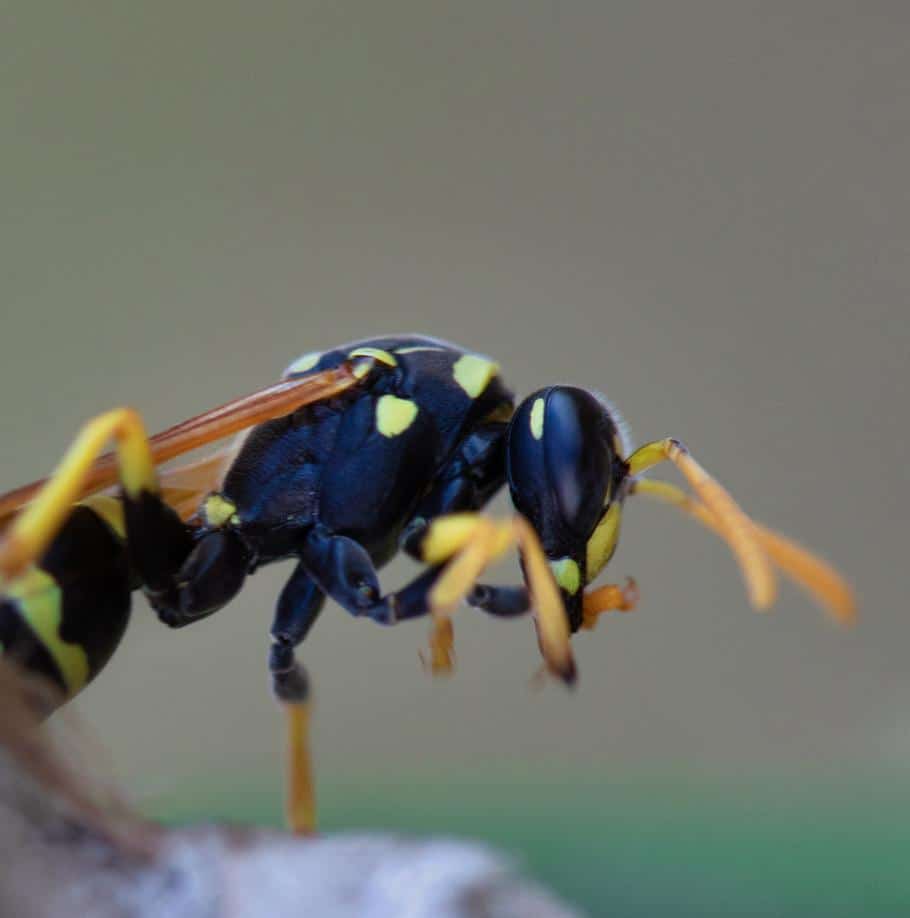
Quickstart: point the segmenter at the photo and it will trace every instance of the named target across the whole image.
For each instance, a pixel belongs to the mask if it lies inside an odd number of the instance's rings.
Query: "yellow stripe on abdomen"
[[[69,694],[76,694],[88,681],[90,670],[87,653],[80,645],[67,642],[61,636],[63,613],[63,597],[61,588],[53,577],[39,568],[32,568],[14,580],[5,590],[6,597],[15,603],[22,617],[57,665]]]

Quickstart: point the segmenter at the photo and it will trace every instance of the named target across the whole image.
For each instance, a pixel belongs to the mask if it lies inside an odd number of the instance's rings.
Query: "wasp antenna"
[[[849,626],[854,625],[857,615],[857,603],[854,591],[844,578],[829,564],[796,542],[758,523],[753,523],[756,538],[776,566],[811,595],[829,616],[842,625]],[[661,502],[675,506],[717,534],[723,536],[722,527],[709,509],[672,483],[648,479],[639,479],[633,483],[630,493],[645,495]]]
[[[708,507],[717,523],[718,532],[728,544],[738,560],[752,605],[757,609],[768,609],[776,599],[776,581],[770,561],[757,536],[755,525],[727,491],[691,455],[679,440],[668,438],[643,445],[628,460],[630,476],[635,477],[662,461],[670,461],[679,469],[702,502]]]

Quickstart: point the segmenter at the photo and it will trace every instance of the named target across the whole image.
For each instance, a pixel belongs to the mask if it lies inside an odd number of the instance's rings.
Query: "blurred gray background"
[[[367,335],[407,330],[441,336],[496,356],[517,393],[562,380],[604,390],[628,418],[637,441],[679,435],[752,513],[835,560],[855,583],[863,604],[858,629],[840,632],[797,589],[785,588],[773,615],[750,613],[736,567],[720,542],[665,508],[632,503],[609,578],[638,577],[641,609],[578,639],[579,690],[528,689],[538,659],[530,624],[493,622],[467,609],[457,617],[457,678],[434,684],[419,667],[425,624],[382,630],[330,606],[304,648],[318,694],[316,745],[320,776],[440,775],[533,771],[606,776],[617,771],[798,772],[808,777],[905,768],[910,758],[910,618],[906,598],[910,216],[910,7],[904,3],[311,2],[0,4],[0,397],[3,425],[0,489],[47,473],[84,419],[118,402],[138,406],[155,430],[271,382],[295,355]],[[157,796],[196,781],[273,786],[282,729],[266,677],[267,628],[287,567],[261,572],[230,607],[196,627],[175,633],[161,627],[140,598],[123,649],[79,705],[135,794]],[[412,570],[398,562],[381,575],[390,589]],[[496,576],[518,577],[514,558]]]

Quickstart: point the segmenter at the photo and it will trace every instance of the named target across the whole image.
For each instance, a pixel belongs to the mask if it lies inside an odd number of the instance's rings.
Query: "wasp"
[[[577,678],[570,637],[609,611],[630,611],[638,600],[636,584],[591,586],[615,552],[625,501],[637,494],[675,505],[726,540],[740,565],[752,605],[766,609],[775,599],[775,567],[809,590],[836,619],[848,623],[856,613],[852,590],[837,572],[806,549],[752,520],[677,438],[659,439],[632,450],[617,411],[598,394],[567,385],[542,388],[517,405],[494,360],[438,339],[409,335],[364,340],[300,357],[288,367],[279,383],[148,437],[140,416],[130,408],[114,409],[87,422],[52,476],[0,497],[0,644],[6,657],[51,681],[68,700],[101,670],[126,632],[132,592],[141,589],[163,624],[179,629],[222,609],[261,565],[290,558],[298,562],[276,602],[268,659],[274,693],[286,713],[288,767],[285,816],[294,831],[313,831],[315,811],[309,752],[309,679],[296,653],[329,597],[350,613],[386,626],[431,615],[430,668],[439,674],[452,668],[452,613],[462,601],[497,617],[512,618],[533,610],[545,668],[569,684]],[[423,564],[420,574],[395,592],[383,593],[376,571],[401,549]],[[512,547],[519,549],[523,584],[497,587],[479,582],[485,567]],[[183,466],[158,468],[169,460],[241,431],[240,444]],[[492,519],[479,511],[507,483],[516,512],[512,519]],[[692,490],[647,477],[645,473],[665,460],[678,468]]]

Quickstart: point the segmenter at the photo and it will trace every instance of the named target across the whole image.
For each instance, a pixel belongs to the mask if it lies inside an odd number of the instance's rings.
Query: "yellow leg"
[[[310,706],[308,702],[302,703],[285,703],[286,726],[287,730],[286,751],[287,786],[286,795],[286,821],[290,830],[296,834],[311,835],[315,833],[316,825],[316,813],[314,789],[309,743]]]
[[[511,529],[508,523],[495,522],[478,514],[455,514],[432,521],[423,557],[431,563],[439,563],[446,558],[451,558],[445,570],[431,589],[428,597],[433,615],[438,619],[448,618],[463,599],[487,565],[507,551],[511,544]]]
[[[633,578],[628,578],[625,586],[613,585],[606,585],[588,592],[583,596],[583,614],[582,629],[591,630],[595,628],[601,614],[612,611],[629,612],[635,609],[639,599],[639,593],[637,585]]]
[[[696,494],[711,513],[717,525],[717,531],[728,544],[739,562],[751,602],[755,608],[764,609],[772,606],[776,593],[776,581],[770,562],[757,537],[755,525],[724,488],[704,470],[679,441],[670,438],[643,445],[628,460],[630,477],[634,477],[664,460],[672,462],[683,474]]]
[[[434,676],[450,675],[454,664],[454,629],[450,617],[487,564],[508,549],[508,527],[475,513],[459,513],[440,517],[432,522],[422,545],[422,558],[429,564],[440,564],[449,559],[449,564],[428,595],[433,618],[428,659],[421,658]]]
[[[435,676],[451,675],[454,665],[454,631],[451,618],[435,619],[431,629],[430,642],[430,650],[427,658],[421,653],[421,659],[427,669]]]
[[[841,624],[850,625],[855,622],[857,607],[854,591],[833,567],[794,541],[753,521],[757,540],[773,562],[787,575],[814,597],[828,614]],[[719,535],[723,535],[723,528],[708,508],[695,500],[674,484],[657,480],[641,479],[633,484],[631,493],[645,495],[665,503],[676,506]]]
[[[43,554],[65,521],[73,505],[80,496],[83,482],[109,440],[115,439],[117,460],[124,489],[130,496],[137,497],[142,490],[157,492],[157,478],[147,436],[140,416],[129,408],[119,408],[98,416],[86,424],[45,486],[13,522],[0,546],[0,577],[11,579],[20,574]]]
[[[518,515],[510,521],[493,521],[478,514],[453,514],[433,521],[423,546],[423,558],[431,563],[442,563],[447,557],[452,559],[429,594],[431,610],[438,623],[446,621],[474,584],[487,565],[516,544],[522,557],[532,606],[536,611],[536,622],[541,650],[549,669],[566,681],[574,680],[575,668],[570,645],[568,621],[559,591],[536,533],[527,521]]]
[[[568,619],[557,584],[535,530],[523,517],[516,515],[513,521],[513,532],[524,563],[525,575],[533,607],[536,611],[536,623],[541,653],[549,670],[565,682],[570,683],[576,679],[576,667],[571,647]]]

